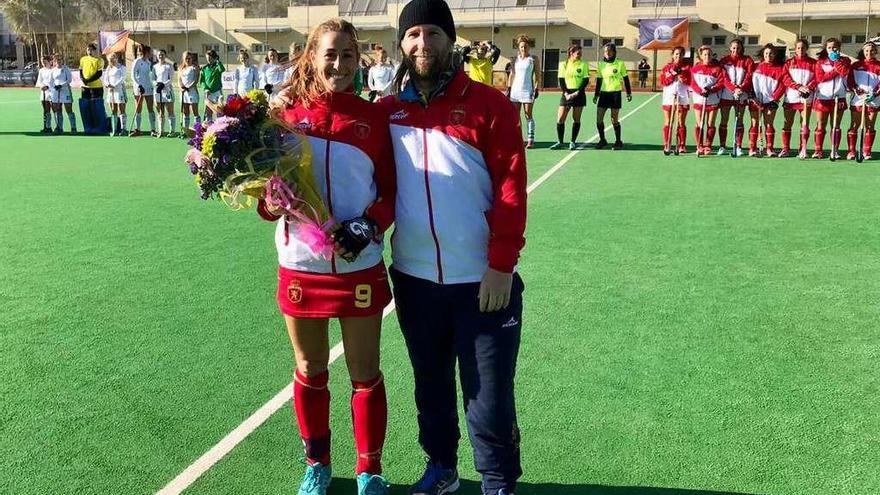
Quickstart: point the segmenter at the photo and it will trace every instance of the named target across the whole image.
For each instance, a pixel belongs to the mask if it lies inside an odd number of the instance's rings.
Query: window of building
[[[214,50],[214,51],[219,53],[220,51],[219,44],[203,44],[202,47],[202,52],[204,53],[210,50]]]
[[[713,39],[713,44],[717,46],[725,46],[727,43],[727,37],[722,35],[720,36],[714,36]]]
[[[264,44],[260,43],[254,43],[256,44],[251,44],[251,52],[254,53],[263,53],[266,51],[266,47]]]
[[[821,35],[812,35],[809,37],[809,41],[811,45],[820,45],[823,43],[823,39]]]
[[[176,46],[172,44],[168,44],[170,45],[167,45],[167,53],[171,53],[176,52],[175,47]]]
[[[236,53],[241,49],[241,45],[233,43],[233,44],[226,45],[227,49],[227,53]]]
[[[594,40],[591,38],[570,38],[570,45],[575,45],[580,46],[583,48],[589,48],[593,47]]]
[[[742,37],[746,46],[755,46],[759,45],[759,36],[755,35],[746,35]]]
[[[601,39],[601,43],[603,46],[607,44],[612,43],[616,46],[618,47],[622,47],[623,46],[624,38],[620,37],[609,37],[607,38],[603,38]]]
[[[866,41],[866,36],[863,34],[842,34],[840,38],[842,44],[864,44]]]

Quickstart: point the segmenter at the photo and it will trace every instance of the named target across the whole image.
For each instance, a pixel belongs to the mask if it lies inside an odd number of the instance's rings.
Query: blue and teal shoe
[[[331,480],[331,466],[318,463],[307,465],[298,493],[298,495],[325,495]]]
[[[388,495],[390,488],[390,484],[381,475],[374,475],[367,473],[362,473],[357,476],[358,495]]]
[[[456,469],[444,469],[440,464],[428,462],[421,479],[410,488],[410,495],[442,495],[452,493],[458,489],[460,484],[458,474]]]

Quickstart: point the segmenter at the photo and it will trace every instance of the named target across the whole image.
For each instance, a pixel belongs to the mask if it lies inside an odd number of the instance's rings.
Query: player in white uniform
[[[126,119],[125,110],[127,101],[127,97],[125,89],[126,69],[120,62],[121,56],[115,52],[110,54],[109,59],[109,67],[104,70],[102,77],[102,84],[106,88],[112,115],[112,136],[122,136],[127,134],[126,127]]]
[[[63,133],[63,119],[61,110],[63,105],[69,120],[72,135],[77,133],[76,120],[72,107],[72,94],[70,84],[72,80],[72,74],[59,53],[53,54],[53,66],[51,74],[50,95],[50,99],[56,120],[56,127],[54,132],[58,134]]]
[[[52,118],[51,116],[52,112],[51,97],[50,92],[52,84],[52,57],[44,55],[41,59],[41,67],[39,70],[35,86],[41,90],[40,98],[43,114],[43,124],[42,133],[51,133]]]
[[[133,91],[135,96],[136,103],[135,114],[135,129],[128,135],[133,136],[137,136],[141,135],[141,116],[143,104],[146,103],[151,129],[151,135],[155,135],[156,118],[154,110],[153,72],[152,69],[151,50],[149,46],[143,45],[137,45],[136,52],[137,57],[133,63],[132,74]]]
[[[174,65],[167,60],[167,52],[162,48],[158,53],[158,61],[153,67],[153,71],[156,83],[155,90],[155,95],[157,107],[159,115],[156,137],[176,137],[176,117],[174,111],[174,104],[172,81],[174,70]],[[163,130],[166,116],[170,124],[167,131],[163,134]]]
[[[522,107],[527,123],[527,141],[526,148],[533,148],[535,136],[535,122],[533,116],[533,109],[534,101],[538,97],[540,88],[540,63],[537,57],[530,55],[529,51],[530,47],[528,37],[520,34],[517,38],[518,55],[511,65],[511,74],[508,80],[508,96],[517,108],[518,116],[520,107]]]
[[[191,115],[194,117],[196,125],[201,122],[198,107],[199,100],[198,83],[200,69],[198,65],[198,58],[196,53],[185,51],[183,54],[181,64],[178,73],[178,82],[181,92],[181,111],[183,115],[183,132],[181,132],[181,137],[186,137],[186,129],[190,129]]]
[[[260,72],[260,85],[270,96],[276,94],[285,80],[285,69],[279,63],[277,50],[271,48],[267,55],[266,61],[262,66]]]
[[[388,58],[387,52],[384,48],[378,47],[377,50],[378,54],[378,58],[375,63],[371,66],[368,75],[368,87],[370,91],[370,101],[390,95],[396,69],[395,65]]]
[[[244,96],[250,91],[258,87],[260,78],[258,70],[250,61],[250,57],[248,51],[244,49],[240,49],[238,58],[239,66],[235,69],[233,79],[236,92],[239,96]]]

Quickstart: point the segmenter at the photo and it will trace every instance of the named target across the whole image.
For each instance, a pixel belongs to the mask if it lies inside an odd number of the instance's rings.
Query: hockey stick
[[[866,117],[868,110],[868,106],[867,95],[863,95],[863,103],[861,115],[859,143],[856,155],[856,159],[857,163],[863,163],[865,156],[864,151],[864,147],[866,131]]]
[[[738,155],[736,142],[738,130],[740,125],[742,125],[742,119],[745,108],[745,106],[739,104],[739,100],[736,99],[734,109],[735,114],[734,127],[734,141],[730,153],[731,158],[737,158]]]
[[[670,149],[665,149],[664,153],[667,157],[671,154],[679,155],[677,147],[673,147],[672,133],[675,132],[677,137],[676,119],[678,111],[678,96],[677,92],[674,96],[674,101],[672,106],[670,119],[669,128],[670,135],[667,143]]]
[[[697,158],[701,157],[703,153],[703,147],[705,140],[707,129],[706,131],[708,116],[708,98],[704,98],[703,107],[701,117],[700,137],[700,141],[697,145]]]
[[[758,157],[763,157],[765,154],[765,145],[766,145],[764,133],[764,108],[761,96],[757,93],[755,93],[755,103],[758,107],[759,111],[757,144],[758,148]]]
[[[800,93],[801,106],[800,115],[801,132],[799,138],[800,147],[799,147],[798,158],[802,160],[807,158],[807,142],[809,138],[809,125],[807,119],[807,107],[808,103],[803,93]]]
[[[838,86],[836,80],[838,76],[835,76],[834,93],[834,99],[833,101],[834,105],[832,113],[831,134],[831,146],[830,161],[835,162],[837,159],[837,150],[834,142],[835,136],[835,132],[839,130],[837,122],[838,116],[839,96],[837,95],[838,91]]]

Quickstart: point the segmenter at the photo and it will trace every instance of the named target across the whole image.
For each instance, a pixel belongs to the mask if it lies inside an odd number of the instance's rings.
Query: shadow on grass
[[[98,137],[110,137],[109,134],[86,134],[82,132],[78,132],[77,134],[71,134],[66,131],[62,134],[50,133],[44,133],[37,131],[0,131],[0,136],[8,135],[9,136],[18,136],[41,137],[87,137],[91,138]]]
[[[518,483],[516,495],[758,495],[744,493],[672,488],[627,486],[613,486],[586,484],[531,483]],[[328,495],[348,495],[357,491],[355,479],[334,478],[333,482],[328,490]],[[475,481],[462,480],[460,489],[455,492],[464,495],[478,495],[482,493],[480,483]],[[390,495],[408,495],[409,485],[402,485],[394,484],[390,490]]]

